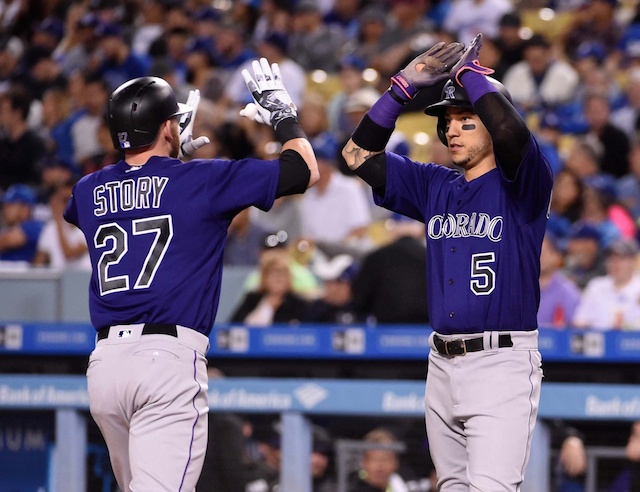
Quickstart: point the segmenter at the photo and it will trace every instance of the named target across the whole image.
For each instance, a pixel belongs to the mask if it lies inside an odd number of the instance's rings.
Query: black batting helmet
[[[173,89],[164,79],[157,77],[140,77],[129,81],[118,87],[111,95],[108,102],[108,125],[113,145],[116,150],[128,150],[147,146],[152,144],[156,138],[161,125],[170,118],[192,111],[189,106],[178,103]]]
[[[453,107],[472,108],[472,105],[465,90],[452,80],[448,80],[444,86],[441,93],[441,100],[429,106],[425,109],[425,114],[438,117],[437,130],[438,137],[442,141],[444,145],[448,145],[446,137],[446,123],[444,119],[444,114],[447,107]],[[492,77],[486,76],[487,80],[502,94],[512,103],[512,98],[505,86],[500,82]]]

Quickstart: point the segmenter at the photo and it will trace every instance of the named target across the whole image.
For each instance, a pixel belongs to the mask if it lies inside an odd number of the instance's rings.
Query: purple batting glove
[[[469,70],[485,75],[489,75],[495,72],[493,69],[480,65],[478,59],[480,50],[482,46],[482,34],[480,33],[475,36],[458,61],[451,69],[451,75],[460,87],[464,87],[460,80],[460,76],[464,71]]]

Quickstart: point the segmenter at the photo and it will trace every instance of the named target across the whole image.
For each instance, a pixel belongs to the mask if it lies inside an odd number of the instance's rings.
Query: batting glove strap
[[[486,67],[482,66],[476,58],[470,62],[462,66],[455,74],[455,81],[461,86],[459,87],[464,87],[459,77],[466,71],[472,71],[484,75],[489,75],[495,72],[493,69]]]
[[[413,99],[419,90],[419,89],[409,82],[402,72],[399,72],[391,78],[391,84],[388,91],[392,98],[401,104],[406,105],[409,101]]]
[[[288,141],[297,138],[308,138],[296,118],[292,116],[293,117],[287,117],[280,120],[277,125],[274,125],[274,129],[275,135],[279,142],[283,144]]]

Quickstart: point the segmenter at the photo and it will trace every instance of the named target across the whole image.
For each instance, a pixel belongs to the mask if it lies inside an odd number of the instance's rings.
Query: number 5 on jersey
[[[488,252],[486,253],[481,253],[473,254],[471,260],[471,272],[470,289],[477,295],[489,295],[495,288],[495,279],[496,275],[494,270],[487,265],[495,262],[495,252]]]

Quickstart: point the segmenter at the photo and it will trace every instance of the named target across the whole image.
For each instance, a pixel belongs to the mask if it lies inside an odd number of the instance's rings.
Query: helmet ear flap
[[[446,146],[448,146],[448,142],[446,136],[446,122],[443,116],[439,116],[436,129],[437,130],[437,134],[441,142]]]

